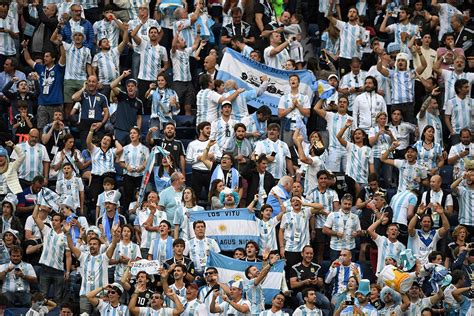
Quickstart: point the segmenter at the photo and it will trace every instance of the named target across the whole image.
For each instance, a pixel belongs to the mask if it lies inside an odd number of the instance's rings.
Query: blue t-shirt
[[[50,69],[46,69],[47,66],[36,63],[35,62],[34,69],[39,75],[40,88],[40,92],[38,102],[39,105],[62,105],[64,100],[63,95],[63,83],[64,79],[65,67],[58,64],[56,64]]]

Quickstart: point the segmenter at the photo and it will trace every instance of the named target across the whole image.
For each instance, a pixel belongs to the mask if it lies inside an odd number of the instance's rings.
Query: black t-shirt
[[[175,163],[174,167],[175,169],[180,168],[180,157],[185,155],[184,147],[183,143],[179,140],[175,140],[169,141],[165,139],[158,139],[154,140],[154,144],[155,144],[162,147],[167,151],[168,151],[173,158]],[[163,158],[161,154],[157,152],[155,159],[155,166],[160,166]],[[185,169],[180,171],[185,172]]]
[[[272,16],[274,15],[274,11],[271,6],[271,4],[269,4],[267,0],[259,0],[261,1],[256,1],[254,9],[256,15],[257,13],[262,14],[262,19],[263,25],[265,25],[269,24],[272,20]]]
[[[26,240],[24,244],[25,248],[25,254],[23,256],[23,260],[28,263],[29,263],[34,266],[35,265],[39,265],[39,261],[41,256],[42,251],[42,247],[36,252],[29,254],[26,253],[26,250],[28,246],[35,246],[42,243],[42,239],[36,239],[34,240]]]
[[[134,98],[130,98],[126,92],[121,91],[117,97],[118,103],[116,112],[114,112],[114,127],[121,130],[128,132],[132,127],[136,125],[136,120],[138,115],[143,115],[144,113],[143,103],[138,97]]]
[[[290,279],[294,277],[296,277],[298,281],[301,281],[313,278],[323,277],[319,274],[321,273],[321,266],[317,264],[312,262],[309,266],[304,266],[301,261],[300,263],[293,265],[291,269],[290,270]],[[316,289],[316,286],[310,286],[299,289],[301,292],[305,289]]]
[[[149,307],[150,305],[152,296],[154,292],[150,289],[149,290],[148,286],[146,291],[138,294],[136,306],[139,307]],[[134,280],[135,281],[131,282],[131,286],[128,292],[130,296],[134,293],[136,285],[136,281]]]
[[[178,261],[173,257],[164,262],[163,264],[164,268],[169,269],[170,266],[175,263],[181,263],[185,265],[186,267],[186,272],[190,274],[194,277],[195,271],[194,264],[192,260],[188,258],[184,257],[183,258],[184,261]],[[170,273],[168,279],[168,284],[172,284],[176,282],[175,281],[172,273]]]

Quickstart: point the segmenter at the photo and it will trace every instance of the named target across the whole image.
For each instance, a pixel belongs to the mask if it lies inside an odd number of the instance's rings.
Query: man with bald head
[[[211,76],[213,80],[215,80],[217,76],[217,72],[218,72],[216,68],[217,60],[215,56],[213,55],[208,55],[204,60],[204,71],[199,74],[199,78],[200,77],[204,74],[207,74]]]
[[[78,119],[80,135],[80,139],[84,146],[86,145],[86,137],[93,123],[99,123],[98,129],[102,129],[109,117],[108,100],[104,94],[98,92],[98,78],[94,75],[90,75],[81,89],[73,94],[72,97],[73,102],[79,102],[80,104],[75,105],[70,114],[72,116],[78,113]]]
[[[448,217],[453,214],[453,199],[451,195],[447,192],[441,188],[442,183],[442,179],[440,175],[433,175],[430,180],[430,188],[428,191],[424,192],[421,199],[421,203],[433,210],[432,214],[433,224],[433,228],[437,228],[441,227],[441,223],[438,213],[434,212],[434,206],[437,202],[444,208],[445,212]]]
[[[39,175],[42,175],[45,179],[45,184],[46,186],[49,176],[49,167],[50,159],[46,147],[40,143],[40,133],[38,129],[34,128],[29,131],[29,138],[27,142],[24,142],[17,145],[25,155],[25,158],[20,166],[18,170],[18,177],[23,188],[29,186],[34,178]],[[10,157],[13,161],[19,158],[14,150]]]
[[[37,17],[30,16],[30,8],[27,4],[22,8],[24,18],[26,22],[34,26],[35,28],[34,32],[30,41],[30,49],[33,59],[40,58],[42,57],[45,51],[50,51],[55,49],[54,44],[50,40],[52,34],[56,28],[58,23],[58,19],[57,14],[58,10],[56,4],[51,3],[44,6],[42,10],[36,10],[38,15]],[[30,5],[36,8],[41,7],[39,0],[35,0]]]

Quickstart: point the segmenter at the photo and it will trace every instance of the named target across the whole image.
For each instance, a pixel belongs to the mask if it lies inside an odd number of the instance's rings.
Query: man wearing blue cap
[[[142,120],[142,116],[144,113],[144,106],[142,101],[138,96],[137,80],[133,79],[126,79],[126,92],[118,88],[120,82],[131,74],[131,70],[126,70],[110,84],[110,87],[113,95],[117,97],[118,104],[116,112],[112,115],[111,119],[114,126],[115,136],[120,143],[124,145],[128,144],[130,142],[129,133],[130,129],[135,126],[141,129]]]

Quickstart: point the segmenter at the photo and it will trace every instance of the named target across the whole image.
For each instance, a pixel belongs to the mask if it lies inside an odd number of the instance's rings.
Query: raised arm
[[[92,152],[96,146],[92,143],[93,135],[95,131],[98,127],[98,123],[93,123],[91,126],[90,130],[88,133],[86,140],[87,149],[92,153]]]
[[[202,154],[201,158],[200,159],[208,169],[209,170],[211,170],[213,162],[208,158],[210,148],[218,141],[214,140],[209,140],[207,145],[205,149]]]
[[[387,25],[388,18],[390,14],[389,11],[386,11],[386,13],[380,27],[380,32],[384,33],[388,32]]]
[[[383,214],[382,216],[368,227],[367,231],[373,240],[374,240],[379,236],[375,231],[378,226],[383,223],[384,218],[385,218]]]
[[[383,76],[388,77],[389,77],[389,70],[382,65],[382,62],[380,57],[377,62],[377,69]]]
[[[418,55],[419,61],[420,61],[420,65],[415,69],[416,73],[421,74],[423,73],[427,66],[427,63],[421,51],[421,47],[415,44],[415,50]]]
[[[422,204],[420,204],[416,212],[416,215],[412,217],[409,223],[408,228],[408,232],[409,236],[414,237],[416,233],[416,226],[417,222],[421,215],[423,215],[425,211],[425,206]]]
[[[31,68],[34,68],[35,63],[32,59],[28,49],[28,45],[29,41],[27,40],[23,40],[21,44],[23,48],[23,55],[26,62]]]
[[[117,244],[120,240],[120,233],[118,229],[118,225],[113,225],[112,230],[113,234],[111,243],[107,249],[106,254],[109,259],[111,259],[112,258]]]
[[[67,239],[67,242],[68,246],[72,253],[78,260],[81,255],[81,252],[79,248],[75,247],[72,239],[71,232],[70,234],[71,224],[69,223],[65,223],[63,226],[63,230],[66,235]]]
[[[352,122],[349,120],[347,120],[345,124],[339,131],[336,136],[338,140],[341,144],[341,145],[345,147],[347,146],[347,142],[343,137],[344,134],[348,128],[352,126]]]
[[[290,40],[288,40],[281,43],[281,44],[276,47],[275,47],[269,52],[270,56],[274,56],[281,52],[282,51],[289,46],[290,42]]]
[[[380,160],[384,163],[393,166],[395,166],[395,160],[393,159],[388,159],[389,154],[394,151],[395,151],[398,146],[399,146],[399,142],[398,141],[394,141],[388,149],[381,154]]]
[[[140,45],[142,43],[142,39],[138,36],[138,33],[140,29],[143,25],[143,23],[139,23],[133,30],[130,35],[134,41],[135,41],[136,45]]]
[[[35,222],[35,223],[38,227],[41,232],[45,226],[43,222],[39,217],[39,206],[37,203],[34,208],[32,216]]]
[[[314,110],[317,114],[319,116],[322,118],[325,118],[326,116],[326,111],[322,108],[322,104],[326,101],[323,99],[319,99],[316,103],[314,107],[313,108]]]

